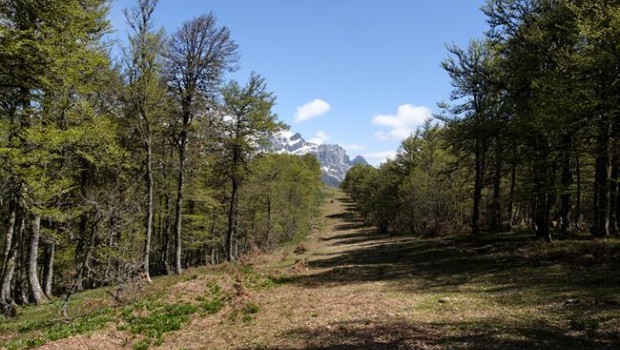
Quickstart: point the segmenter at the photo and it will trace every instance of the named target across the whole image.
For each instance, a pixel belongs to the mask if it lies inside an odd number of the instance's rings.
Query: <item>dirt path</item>
[[[561,277],[562,289],[557,286],[558,278],[564,271],[551,266],[551,274],[534,274],[541,268],[528,266],[519,256],[466,245],[459,246],[445,240],[382,236],[355,219],[353,204],[346,198],[336,196],[331,203],[325,204],[323,230],[312,234],[304,244],[306,251],[300,254],[282,252],[258,259],[252,263],[252,269],[264,274],[280,276],[279,285],[272,288],[254,290],[247,288],[242,297],[244,303],[254,304],[259,311],[242,321],[236,316],[234,307],[229,307],[212,316],[196,315],[179,330],[166,334],[163,343],[149,349],[268,349],[273,350],[312,349],[317,350],[390,349],[555,349],[573,348],[611,349],[618,344],[617,324],[611,324],[611,331],[594,333],[590,330],[574,330],[566,316],[566,308],[557,299],[571,297],[569,280]],[[45,349],[100,349],[135,348],[136,337],[125,331],[117,331],[113,324],[108,331],[70,338],[46,345]],[[173,286],[169,292],[171,298],[190,302],[205,293],[212,276],[208,271]]]
[[[297,263],[284,262],[284,271],[291,272],[290,281],[282,286],[257,293],[251,293],[250,299],[261,307],[253,322],[244,323],[215,322],[211,319],[198,319],[189,327],[168,337],[162,348],[209,349],[403,349],[415,348],[420,339],[418,330],[407,325],[407,310],[412,306],[412,299],[403,297],[389,277],[392,269],[390,262],[378,262],[376,257],[368,256],[370,265],[358,260],[358,254],[365,249],[375,249],[385,243],[385,238],[374,235],[374,230],[355,221],[352,205],[346,198],[335,198],[333,202],[325,206],[325,229],[314,233],[304,245],[308,251],[295,257]],[[276,261],[272,261],[267,265],[280,264]]]

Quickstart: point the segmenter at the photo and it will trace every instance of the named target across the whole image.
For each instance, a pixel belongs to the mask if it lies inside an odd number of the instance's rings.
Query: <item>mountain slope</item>
[[[352,161],[341,146],[333,144],[316,144],[311,142],[307,142],[299,133],[294,133],[289,131],[285,131],[275,135],[272,139],[272,146],[271,151],[278,153],[285,153],[297,155],[314,154],[321,164],[323,175],[323,182],[328,185],[338,187],[343,180],[348,170],[354,165],[359,163],[363,164],[367,164],[366,160],[362,157],[358,156]]]

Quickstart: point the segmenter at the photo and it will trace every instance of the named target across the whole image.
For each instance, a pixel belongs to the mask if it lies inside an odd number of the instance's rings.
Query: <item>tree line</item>
[[[483,8],[489,27],[482,39],[472,40],[467,47],[448,46],[449,56],[441,63],[453,86],[449,102],[439,104],[442,112],[402,143],[395,158],[376,168],[357,165],[347,175],[342,187],[357,201],[365,218],[385,231],[433,234],[469,230],[474,238],[483,230],[502,231],[517,225],[530,227],[543,241],[569,236],[577,230],[589,230],[594,238],[620,234],[620,194],[618,184],[620,167],[620,2],[604,0],[489,0]]]
[[[211,12],[187,21],[169,36],[152,24],[157,0],[138,0],[136,5],[124,12],[129,27],[128,42],[119,59],[113,59],[111,45],[104,40],[111,28],[107,20],[108,0],[9,0],[0,2],[0,223],[2,255],[0,301],[4,306],[15,302],[40,304],[61,293],[67,296],[86,288],[118,284],[134,278],[150,279],[152,274],[180,273],[187,267],[236,259],[254,249],[266,249],[310,230],[321,196],[320,165],[314,156],[297,157],[265,153],[271,135],[286,127],[272,111],[276,99],[261,76],[253,73],[247,82],[226,81],[226,74],[238,69],[239,49],[227,27],[219,25]]]

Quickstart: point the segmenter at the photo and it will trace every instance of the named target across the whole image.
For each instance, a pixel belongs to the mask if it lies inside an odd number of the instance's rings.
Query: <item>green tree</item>
[[[230,180],[231,189],[228,216],[228,227],[226,240],[227,256],[229,261],[235,260],[234,247],[234,241],[237,235],[237,227],[239,192],[239,188],[245,180],[249,162],[259,149],[266,146],[270,136],[274,133],[284,128],[283,124],[277,121],[277,116],[271,111],[276,99],[273,93],[268,91],[264,79],[258,75],[252,74],[247,84],[243,87],[234,81],[230,83],[223,89],[224,113],[222,127],[223,163],[224,171]]]
[[[143,256],[143,273],[147,281],[151,282],[150,273],[151,242],[153,231],[154,201],[153,150],[154,136],[167,107],[164,85],[161,76],[161,49],[163,42],[163,31],[156,32],[153,30],[152,15],[158,0],[138,0],[138,6],[125,12],[126,18],[132,32],[129,38],[130,47],[127,59],[127,65],[125,73],[127,81],[127,91],[126,102],[128,119],[132,120],[132,126],[135,130],[143,149],[143,155],[146,198],[144,205],[145,211],[144,228],[145,232]]]
[[[612,145],[618,141],[619,121],[620,83],[618,79],[620,52],[619,40],[620,36],[620,4],[616,1],[597,1],[580,1],[570,2],[568,6],[571,14],[575,17],[575,26],[579,31],[578,51],[576,55],[576,66],[579,70],[579,86],[588,93],[583,100],[595,129],[595,144],[594,148],[595,164],[593,207],[593,225],[590,230],[595,237],[602,237],[610,235],[610,223],[612,228],[617,224],[610,221],[617,213],[612,213],[613,198],[617,202],[617,196],[611,193],[617,181],[617,159],[615,163],[615,181],[611,180],[612,158],[618,158],[617,148],[612,152]]]
[[[176,101],[178,109],[178,128],[175,140],[179,159],[178,164],[176,211],[174,226],[175,234],[175,272],[180,274],[182,270],[181,261],[182,245],[182,219],[183,201],[186,167],[186,155],[192,123],[196,118],[202,116],[213,117],[214,101],[222,82],[223,74],[227,71],[232,71],[236,69],[235,65],[238,60],[238,46],[231,37],[229,29],[225,27],[218,27],[214,14],[207,14],[186,22],[182,26],[171,38],[166,56],[166,71],[169,88]]]
[[[98,40],[108,27],[105,18],[107,7],[104,1],[48,1],[44,2],[17,0],[4,2],[0,7],[3,19],[2,28],[3,63],[0,71],[6,83],[2,88],[2,97],[12,97],[8,101],[10,133],[2,146],[2,155],[11,179],[14,204],[19,206],[18,214],[24,219],[26,228],[30,233],[28,245],[28,277],[30,292],[37,305],[46,299],[38,275],[39,246],[43,238],[49,252],[53,248],[54,242],[51,232],[61,225],[68,223],[79,209],[75,203],[65,205],[79,187],[77,180],[81,163],[91,163],[96,159],[95,150],[106,148],[110,143],[92,147],[92,128],[99,128],[110,121],[94,104],[92,94],[98,87],[97,81],[109,66],[109,61]],[[50,284],[53,268],[54,257],[49,253],[45,263],[47,288]],[[4,285],[11,285],[10,274],[5,274]]]
[[[480,231],[482,192],[487,161],[487,154],[490,144],[493,131],[490,127],[490,122],[493,118],[496,111],[496,94],[491,80],[493,55],[487,42],[472,40],[466,50],[453,46],[448,48],[452,56],[447,59],[441,65],[450,76],[454,89],[450,95],[454,105],[441,104],[453,117],[446,120],[451,127],[458,130],[455,134],[455,147],[463,147],[474,154],[475,179],[474,183],[472,213],[471,218],[472,236],[477,236]]]

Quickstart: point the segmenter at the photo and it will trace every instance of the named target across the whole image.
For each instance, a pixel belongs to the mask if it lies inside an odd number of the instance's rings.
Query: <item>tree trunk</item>
[[[537,201],[536,206],[535,219],[536,235],[540,238],[547,242],[551,242],[552,240],[551,232],[549,228],[550,224],[550,208],[551,210],[550,196],[548,193],[544,193]]]
[[[2,277],[2,282],[0,286],[0,303],[6,301],[11,295],[11,287],[15,269],[19,243],[19,237],[16,237],[15,232],[16,223],[17,205],[11,208],[11,212],[9,216],[9,225],[7,229],[7,246],[5,250],[4,270]],[[23,227],[23,217],[21,220],[20,227]]]
[[[81,216],[80,223],[80,230],[78,240],[74,257],[76,267],[75,290],[79,292],[84,290],[84,273],[85,269],[82,265],[87,259],[83,256],[86,254],[89,234],[88,227],[88,215],[85,211]]]
[[[146,168],[146,174],[147,196],[145,224],[145,242],[143,254],[143,271],[146,281],[151,282],[150,271],[150,252],[152,232],[153,222],[153,189],[154,185],[152,167],[152,150],[150,130],[148,132],[148,138],[146,144],[147,151]]]
[[[40,235],[40,227],[41,217],[37,214],[32,214],[30,226],[31,232],[28,253],[28,282],[31,294],[36,305],[39,305],[45,302],[46,297],[42,289],[39,281],[37,268],[38,250]]]
[[[165,196],[164,213],[163,233],[162,254],[162,263],[166,274],[170,274],[172,272],[170,268],[169,260],[170,244],[171,236],[170,207],[170,193],[166,190]]]
[[[480,232],[480,209],[482,193],[483,182],[484,164],[484,149],[482,145],[482,141],[477,138],[475,149],[475,182],[473,199],[472,218],[471,222],[472,224],[472,236],[477,237]]]
[[[177,187],[177,198],[175,207],[176,211],[174,228],[175,226],[175,260],[174,271],[177,275],[182,273],[182,216],[183,198],[185,163],[186,158],[185,153],[186,149],[187,133],[185,129],[186,125],[184,125],[184,129],[179,136],[178,148],[179,154],[179,163]]]
[[[597,139],[597,150],[595,166],[594,201],[594,221],[590,231],[594,237],[604,237],[609,236],[610,193],[609,178],[610,180],[610,125],[604,119],[600,121]]]
[[[565,236],[571,234],[571,219],[570,215],[571,209],[571,195],[570,188],[572,184],[571,158],[572,140],[570,137],[565,137],[563,141],[563,145],[560,157],[561,167],[561,187],[560,202],[561,230],[562,235]]]
[[[580,159],[579,154],[575,154],[575,158],[576,186],[576,197],[574,221],[575,224],[578,229],[583,229],[580,227],[582,216],[582,192],[581,169],[581,163]]]
[[[620,172],[620,156],[617,152],[613,157],[612,162],[612,166],[610,186],[610,227],[611,233],[615,235],[619,235],[620,226],[620,219],[618,215],[620,212],[619,184]]]
[[[492,208],[490,228],[497,233],[502,231],[501,199],[501,187],[502,167],[500,143],[498,140],[496,147],[495,156],[495,166],[493,178],[493,189]]]
[[[83,284],[84,282],[84,266],[81,265],[88,259],[84,256],[88,250],[88,246],[90,231],[88,225],[91,213],[89,210],[85,210],[80,217],[79,233],[75,250],[74,258],[77,272],[75,282],[75,287],[76,291],[82,291],[84,288]],[[80,174],[80,190],[82,198],[89,198],[89,187],[91,180],[89,169],[89,165],[85,160],[81,160],[81,166],[82,170]]]
[[[18,247],[17,257],[18,261],[16,265],[17,269],[17,274],[15,284],[15,292],[13,293],[16,299],[22,304],[29,304],[30,300],[28,293],[29,288],[28,285],[27,271],[28,267],[27,260],[28,246],[29,248],[28,240],[29,234],[26,233],[26,214],[22,213],[21,225],[19,226],[18,237],[20,243]]]
[[[237,231],[238,193],[238,181],[234,175],[232,179],[231,197],[229,206],[228,219],[228,227],[226,240],[227,250],[227,257],[228,261],[234,261],[236,256],[234,243],[236,238]]]
[[[2,271],[0,275],[3,276],[6,274],[6,266],[11,254],[11,251],[14,247],[13,243],[15,226],[16,222],[17,208],[16,202],[15,204],[13,200],[9,205],[10,209],[9,210],[9,216],[6,235],[5,242],[5,248],[3,258],[2,267],[1,265]],[[0,302],[4,299],[0,298]]]
[[[55,243],[49,243],[46,247],[44,271],[44,292],[47,298],[51,299],[52,295],[53,279],[53,269],[55,250]]]
[[[514,207],[515,198],[516,182],[516,165],[514,162],[511,166],[511,181],[510,188],[508,209],[509,217],[509,223],[508,223],[510,230],[515,223],[516,214],[516,211]]]
[[[168,157],[164,162],[162,171],[164,192],[163,195],[163,210],[162,217],[163,215],[162,234],[162,248],[161,263],[166,274],[171,274],[172,270],[170,264],[170,248],[172,239],[171,234],[172,225],[171,204],[171,194],[168,186],[170,178],[170,168],[167,161]],[[169,159],[173,158],[174,149],[170,147]],[[166,143],[162,147],[166,150]]]
[[[93,248],[96,242],[98,222],[102,219],[99,213],[95,213],[89,229],[88,217],[85,213],[81,224],[83,226],[81,232],[82,238],[81,236],[79,251],[76,251],[76,262],[77,270],[75,282],[74,292],[78,292],[84,290],[84,280],[88,276],[86,275],[89,271],[88,263],[89,263]]]
[[[266,241],[266,245],[269,249],[271,246],[271,241],[272,221],[272,202],[270,194],[267,199],[267,228],[265,236]]]

